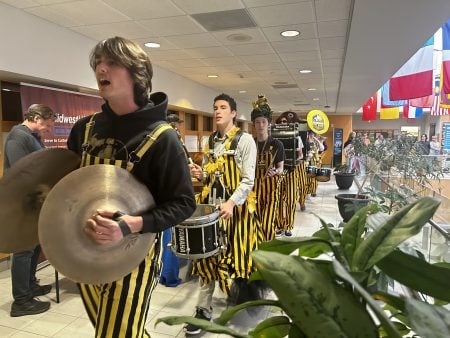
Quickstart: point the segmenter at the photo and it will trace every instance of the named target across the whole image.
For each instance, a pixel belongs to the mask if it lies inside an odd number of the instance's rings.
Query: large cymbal
[[[17,161],[5,174],[0,181],[0,252],[10,253],[32,249],[38,244],[38,220],[41,207],[46,196],[53,186],[65,175],[79,167],[80,157],[75,153],[69,150],[60,148],[51,148],[37,151],[26,156]]]
[[[52,188],[43,205],[39,219],[38,229],[41,246],[47,258],[56,269],[70,279],[76,282],[92,284],[101,284],[117,280],[129,273],[144,259],[155,239],[155,234],[150,233],[129,235],[117,243],[107,244],[98,244],[88,237],[84,231],[87,219],[96,213],[96,209],[106,209],[119,210],[131,215],[138,215],[152,208],[155,204],[154,200],[147,187],[136,180],[128,171],[112,165],[94,165],[78,169],[66,176]]]

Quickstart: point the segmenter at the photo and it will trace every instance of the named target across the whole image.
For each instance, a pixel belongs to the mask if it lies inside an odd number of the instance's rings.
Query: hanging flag
[[[433,104],[430,111],[430,115],[432,116],[447,115],[448,113],[448,109],[440,106],[440,82],[439,78],[435,78],[434,97]]]
[[[422,97],[432,94],[433,86],[433,59],[434,37],[431,37],[419,51],[418,51],[396,72],[390,80],[390,100],[401,100]]]
[[[450,108],[450,99],[443,91],[443,75],[444,77],[443,70],[443,65],[441,68],[440,79],[439,98],[440,107],[443,108]]]
[[[431,108],[433,104],[434,96],[434,94],[433,94],[423,97],[411,99],[409,101],[409,106],[425,108]]]
[[[371,96],[363,106],[362,109],[363,111],[362,116],[362,120],[365,121],[376,120],[377,112],[377,97],[378,93],[377,92],[372,96]]]
[[[382,86],[381,91],[381,98],[383,106],[388,107],[396,107],[403,106],[408,104],[408,100],[399,100],[393,101],[395,100],[390,100],[389,96],[390,88],[389,81],[388,81]]]
[[[406,105],[403,108],[403,117],[406,118],[410,118],[415,119],[413,118],[418,118],[422,117],[423,113],[423,108],[418,107],[414,107]]]
[[[443,67],[442,71],[443,75],[443,92],[446,94],[450,94],[450,19],[442,26],[442,36],[443,40],[442,49],[443,47],[442,54],[442,63]]]
[[[380,110],[380,119],[398,119],[399,117],[399,107],[382,107]]]

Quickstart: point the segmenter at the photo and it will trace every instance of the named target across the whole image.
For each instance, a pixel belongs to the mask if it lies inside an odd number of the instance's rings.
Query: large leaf
[[[249,335],[255,338],[268,338],[266,337],[275,338],[282,338],[288,335],[291,327],[290,321],[288,317],[284,316],[273,316],[275,317],[270,317],[259,323],[253,330],[249,331]]]
[[[384,329],[388,333],[390,338],[400,338],[401,336],[397,330],[395,326],[389,319],[383,309],[380,308],[380,307],[367,291],[355,280],[351,276],[348,272],[339,262],[335,260],[333,264],[336,274],[344,280],[351,284],[356,290],[364,299],[371,308],[376,315]]]
[[[415,290],[426,294],[441,300],[450,301],[450,292],[449,288],[450,274],[450,269],[448,268],[432,265],[421,259],[405,253],[399,250],[395,250],[377,263],[378,267],[391,277],[402,284]]]
[[[325,338],[334,337],[377,337],[377,330],[364,305],[357,300],[352,293],[335,284],[331,278],[320,271],[313,262],[307,261],[300,257],[288,255],[284,255],[274,252],[256,251],[252,255],[258,269],[266,282],[270,285],[277,296],[282,308],[297,327],[301,329],[307,337]]]
[[[275,300],[267,300],[263,299],[265,300],[260,300],[250,301],[225,309],[221,314],[217,321],[218,324],[223,325],[224,325],[230,320],[239,312],[244,309],[255,306],[276,306],[280,307],[280,305],[279,301]]]
[[[377,206],[371,203],[367,206],[357,211],[356,213],[344,226],[341,239],[341,245],[348,263],[351,266],[353,260],[353,256],[354,252],[359,245],[363,241],[362,236],[365,230],[366,220],[369,214],[374,212],[377,210]]]
[[[291,238],[284,238],[276,239],[266,242],[261,243],[258,249],[264,251],[270,251],[282,253],[288,255],[300,248],[305,247],[310,248],[314,246],[321,248],[325,245],[325,246],[332,247],[328,241],[321,238],[309,237],[293,237]]]
[[[351,267],[352,271],[365,271],[371,267],[384,257],[390,253],[401,243],[410,237],[417,234],[426,222],[431,218],[438,207],[440,202],[430,197],[424,197],[403,208],[392,216],[379,227],[372,232],[358,247],[354,253],[353,262]]]
[[[177,325],[185,323],[192,324],[198,327],[207,332],[220,333],[226,334],[238,338],[251,338],[251,336],[237,332],[228,327],[219,325],[209,321],[188,316],[170,316],[166,317],[158,318],[155,323],[155,327],[158,323],[162,322],[168,325]]]
[[[423,338],[446,338],[450,337],[450,312],[442,307],[440,307],[409,298],[406,302],[406,307],[411,324],[414,330]]]

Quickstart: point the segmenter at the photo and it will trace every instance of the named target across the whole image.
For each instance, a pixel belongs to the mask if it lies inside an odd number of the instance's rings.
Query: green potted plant
[[[353,183],[353,179],[355,175],[355,172],[350,170],[348,165],[346,164],[338,164],[334,169],[334,174],[336,183],[338,187],[338,189],[343,190],[349,190]]]
[[[264,279],[272,288],[278,300],[263,300],[248,302],[224,311],[217,321],[213,323],[190,317],[171,317],[159,318],[156,323],[163,322],[170,325],[192,323],[210,332],[223,333],[235,337],[299,337],[303,338],[354,337],[403,337],[414,332],[423,338],[450,337],[450,312],[441,305],[449,302],[448,281],[450,277],[450,264],[433,265],[399,249],[404,241],[417,234],[433,215],[439,205],[438,201],[426,196],[406,206],[382,222],[371,231],[367,226],[367,219],[379,209],[374,203],[359,210],[353,218],[341,228],[336,228],[322,221],[323,228],[312,237],[276,239],[263,244],[253,255],[258,270],[252,279]],[[281,314],[265,319],[247,333],[237,332],[226,325],[235,314],[246,307],[269,305],[282,309]],[[421,293],[429,297],[412,298],[382,291],[376,285],[376,273],[382,271],[411,290],[411,294]],[[327,254],[329,258],[321,259],[323,253]],[[427,303],[432,297],[435,304]]]

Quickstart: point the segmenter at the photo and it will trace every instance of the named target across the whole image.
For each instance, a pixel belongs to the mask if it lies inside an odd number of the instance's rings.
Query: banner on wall
[[[443,150],[447,152],[450,151],[450,124],[449,122],[445,122],[444,124],[443,122]]]
[[[105,102],[102,98],[97,96],[73,92],[46,87],[23,83],[22,82],[20,87],[22,110],[26,111],[31,104],[37,103],[47,105],[57,114],[57,118],[53,127],[50,131],[42,135],[42,140],[46,148],[65,148],[69,134],[75,122],[82,118],[93,114],[93,113],[101,111],[101,105]]]
[[[332,167],[338,166],[337,165],[342,163],[342,156],[343,136],[343,129],[341,128],[333,128],[333,148]]]

